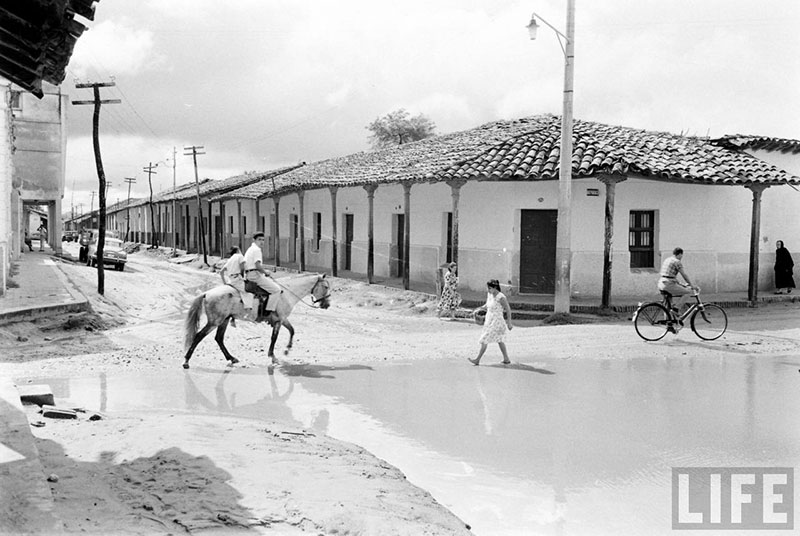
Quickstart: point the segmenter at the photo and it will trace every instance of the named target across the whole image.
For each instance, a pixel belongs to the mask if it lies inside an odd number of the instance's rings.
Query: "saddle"
[[[256,312],[256,317],[255,321],[259,322],[267,320],[272,311],[267,308],[269,300],[270,294],[263,289],[256,283],[252,281],[245,281],[244,287],[246,292],[254,295],[254,298],[258,300],[258,306],[254,308]]]

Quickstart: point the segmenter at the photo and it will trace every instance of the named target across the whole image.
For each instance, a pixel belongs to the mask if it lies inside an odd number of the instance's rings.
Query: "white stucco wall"
[[[752,201],[752,193],[741,186],[690,185],[631,178],[616,186],[613,249],[612,295],[646,295],[654,292],[655,279],[662,260],[679,244],[686,252],[684,263],[693,279],[709,292],[743,291],[747,288]],[[488,278],[497,278],[513,286],[519,283],[520,212],[527,209],[558,210],[558,185],[556,181],[535,182],[469,182],[460,190],[459,253],[461,285],[480,291]],[[573,182],[572,211],[572,289],[574,295],[599,296],[602,288],[604,232],[605,186],[595,179],[580,179]],[[424,184],[411,187],[411,241],[410,276],[413,283],[431,283],[437,267],[445,256],[445,214],[452,209],[451,188],[445,184]],[[760,286],[767,289],[771,285],[774,239],[788,226],[798,225],[799,214],[792,212],[794,191],[786,186],[769,188],[763,195],[760,270]],[[389,277],[393,242],[392,215],[404,213],[404,191],[401,185],[382,185],[376,190],[374,208],[375,272],[377,277]],[[367,195],[362,187],[340,188],[337,194],[337,230],[340,246],[344,239],[344,214],[354,213],[353,272],[366,273],[367,229]],[[656,259],[651,269],[631,269],[627,245],[630,210],[652,210],[656,212]],[[322,212],[323,242],[330,238],[330,192],[326,189],[307,192],[305,197],[306,253],[307,268],[328,270],[330,253],[326,246],[313,253],[312,212]],[[287,251],[285,243],[289,236],[288,215],[299,211],[296,194],[281,198],[281,229],[282,253]],[[587,189],[599,190],[599,196],[587,196]]]

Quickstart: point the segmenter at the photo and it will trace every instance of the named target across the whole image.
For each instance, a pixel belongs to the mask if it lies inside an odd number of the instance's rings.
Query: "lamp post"
[[[556,279],[554,305],[554,313],[570,313],[571,227],[571,198],[572,156],[573,90],[575,0],[567,0],[566,36],[534,12],[528,27],[531,40],[535,39],[538,27],[537,19],[549,27],[557,34],[565,59],[564,78],[559,171],[559,195],[557,219],[556,258]]]
[[[173,178],[172,201],[172,232],[173,236],[172,243],[172,257],[176,256],[177,240],[177,225],[176,202],[176,148],[173,146],[173,156],[157,163],[157,166],[162,164],[167,165],[168,160],[172,162]]]

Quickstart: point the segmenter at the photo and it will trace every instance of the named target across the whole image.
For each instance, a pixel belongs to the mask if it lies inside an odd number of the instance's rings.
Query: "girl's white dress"
[[[496,343],[505,342],[505,337],[507,330],[506,322],[504,318],[504,309],[500,301],[501,299],[506,297],[500,292],[495,295],[488,293],[486,305],[487,312],[483,329],[479,342],[482,344]]]

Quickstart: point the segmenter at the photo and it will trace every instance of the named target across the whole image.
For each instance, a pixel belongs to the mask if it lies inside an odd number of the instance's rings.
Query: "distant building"
[[[38,205],[48,207],[49,242],[56,251],[60,251],[61,200],[64,190],[64,171],[66,136],[64,130],[65,96],[61,95],[58,86],[63,80],[77,40],[86,27],[73,16],[78,15],[89,20],[94,20],[94,0],[76,2],[69,0],[26,0],[4,3],[0,26],[4,47],[11,53],[4,53],[0,66],[0,113],[0,296],[6,291],[11,260],[20,254],[25,230],[23,213],[26,207]]]

